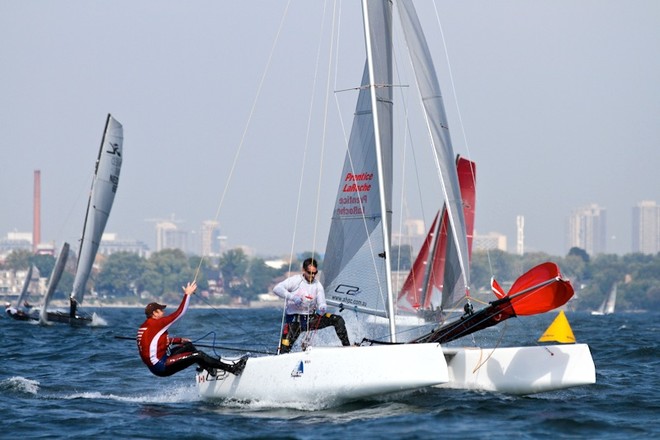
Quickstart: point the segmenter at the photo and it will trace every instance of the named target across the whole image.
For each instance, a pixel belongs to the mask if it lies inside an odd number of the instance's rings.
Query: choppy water
[[[566,313],[577,339],[590,345],[597,369],[597,384],[531,396],[520,396],[438,389],[429,389],[393,398],[357,402],[336,408],[314,411],[298,408],[275,408],[256,405],[225,405],[200,400],[196,391],[193,368],[169,378],[158,378],[151,375],[138,358],[134,342],[116,338],[122,336],[132,337],[144,316],[140,309],[104,309],[97,310],[106,326],[75,328],[60,324],[48,327],[2,318],[0,322],[3,344],[0,374],[0,438],[39,438],[152,439],[166,437],[179,439],[246,438],[390,438],[395,439],[434,438],[594,438],[603,439],[660,438],[660,358],[658,313],[620,314],[599,317],[581,313]],[[214,333],[217,345],[248,344],[254,349],[272,350],[276,343],[280,316],[277,310],[226,310],[192,309],[171,333],[196,339],[204,337],[202,344],[213,344]],[[505,339],[514,339],[514,345],[532,345],[557,314],[509,320]],[[223,354],[236,354],[222,349]]]

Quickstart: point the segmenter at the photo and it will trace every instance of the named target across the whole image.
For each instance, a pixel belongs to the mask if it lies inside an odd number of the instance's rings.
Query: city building
[[[5,238],[0,240],[0,260],[6,258],[6,256],[15,250],[19,250],[23,249],[25,250],[32,251],[33,246],[32,243],[32,233],[9,232]]]
[[[524,216],[518,215],[516,218],[517,233],[516,234],[516,255],[524,255],[525,250],[524,237],[524,225],[525,221]]]
[[[632,251],[647,254],[655,254],[660,252],[660,206],[654,201],[641,201],[633,208],[632,217]]]
[[[486,234],[482,235],[475,232],[473,239],[473,250],[477,251],[500,250],[506,252],[507,250],[507,239],[506,235],[500,233],[494,232],[490,232]]]
[[[212,220],[208,220],[203,222],[202,221],[201,238],[201,255],[204,257],[218,257],[222,252],[222,246],[224,238],[220,234],[219,222]]]
[[[574,247],[582,249],[590,255],[602,254],[606,252],[606,234],[607,230],[606,217],[606,209],[599,206],[594,203],[587,206],[574,210],[568,219],[567,245],[569,250]]]
[[[188,252],[188,244],[187,246],[188,235],[187,231],[180,229],[173,221],[161,221],[156,224],[156,251],[160,251],[166,249],[179,249],[184,252]]]
[[[0,270],[0,291],[5,301],[12,302],[16,300],[21,291],[27,275],[27,270]],[[28,287],[28,291],[32,294],[28,298],[29,302],[34,302],[36,298],[41,296],[46,293],[48,277],[41,277],[37,268],[35,267],[32,273],[32,278]]]
[[[408,219],[403,223],[403,227],[401,233],[397,231],[393,231],[392,236],[392,246],[402,246],[409,245],[413,253],[416,254],[422,246],[427,233],[423,220],[419,219]]]
[[[147,258],[149,254],[149,248],[143,241],[124,239],[119,239],[117,233],[104,233],[99,248],[98,253],[102,255],[107,256],[119,252],[125,252],[134,253],[143,258]]]

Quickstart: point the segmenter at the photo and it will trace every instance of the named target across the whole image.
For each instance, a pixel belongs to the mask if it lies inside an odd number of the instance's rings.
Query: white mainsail
[[[71,318],[75,316],[76,306],[82,303],[86,285],[114,200],[118,185],[122,162],[123,146],[123,127],[118,121],[108,114],[98,157],[90,194],[78,258],[78,262],[71,295]]]
[[[365,2],[366,39],[371,47],[371,62],[366,63],[356,107],[353,124],[335,203],[325,256],[323,273],[327,299],[329,304],[357,311],[386,317],[390,293],[387,289],[390,253],[388,244],[390,236],[392,188],[392,97],[391,8],[389,2]]]

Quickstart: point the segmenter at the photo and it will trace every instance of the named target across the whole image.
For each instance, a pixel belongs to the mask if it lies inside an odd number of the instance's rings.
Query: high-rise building
[[[590,255],[602,254],[606,252],[606,209],[599,206],[594,203],[587,206],[574,210],[568,220],[568,234],[567,239],[568,249],[575,247],[583,249]]]
[[[160,251],[164,249],[179,249],[184,252],[188,252],[187,241],[187,231],[179,229],[174,222],[166,221],[161,221],[156,224],[156,251]]]
[[[201,237],[201,255],[205,257],[215,257],[220,255],[221,251],[221,238],[219,224],[217,221],[211,220],[202,222]]]
[[[655,254],[660,252],[660,206],[654,201],[642,201],[633,207],[632,236],[632,251],[648,254]]]
[[[516,245],[516,251],[517,255],[524,255],[524,216],[519,214],[516,218],[517,233],[516,238],[517,236]]]

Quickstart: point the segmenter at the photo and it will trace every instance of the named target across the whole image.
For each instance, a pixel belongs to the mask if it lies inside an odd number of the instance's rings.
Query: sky
[[[11,231],[32,232],[33,170],[41,170],[42,242],[77,242],[81,233],[89,188],[106,116],[109,112],[124,125],[124,160],[117,196],[106,230],[126,239],[138,239],[155,248],[155,222],[171,218],[194,236],[204,220],[218,220],[228,247],[247,246],[267,257],[314,249],[323,252],[356,93],[348,90],[358,86],[365,56],[358,1],[169,1],[165,0],[63,1],[4,0],[0,2],[0,157],[0,237]],[[515,250],[516,216],[525,216],[525,249],[566,255],[566,219],[574,209],[596,202],[607,210],[608,253],[630,253],[632,207],[642,200],[660,200],[660,2],[653,0],[467,1],[416,2],[427,32],[444,95],[455,151],[477,162],[476,233],[500,232],[508,236],[510,252]],[[395,213],[429,221],[441,202],[434,199],[421,209],[395,202]],[[433,184],[421,187],[422,199],[432,197]],[[340,29],[337,40],[328,39],[329,29]],[[420,185],[399,186],[401,194]],[[326,101],[320,93],[326,89],[333,98]],[[402,94],[411,88],[401,79]],[[324,117],[340,111],[349,116]],[[328,54],[339,56],[330,66]]]

